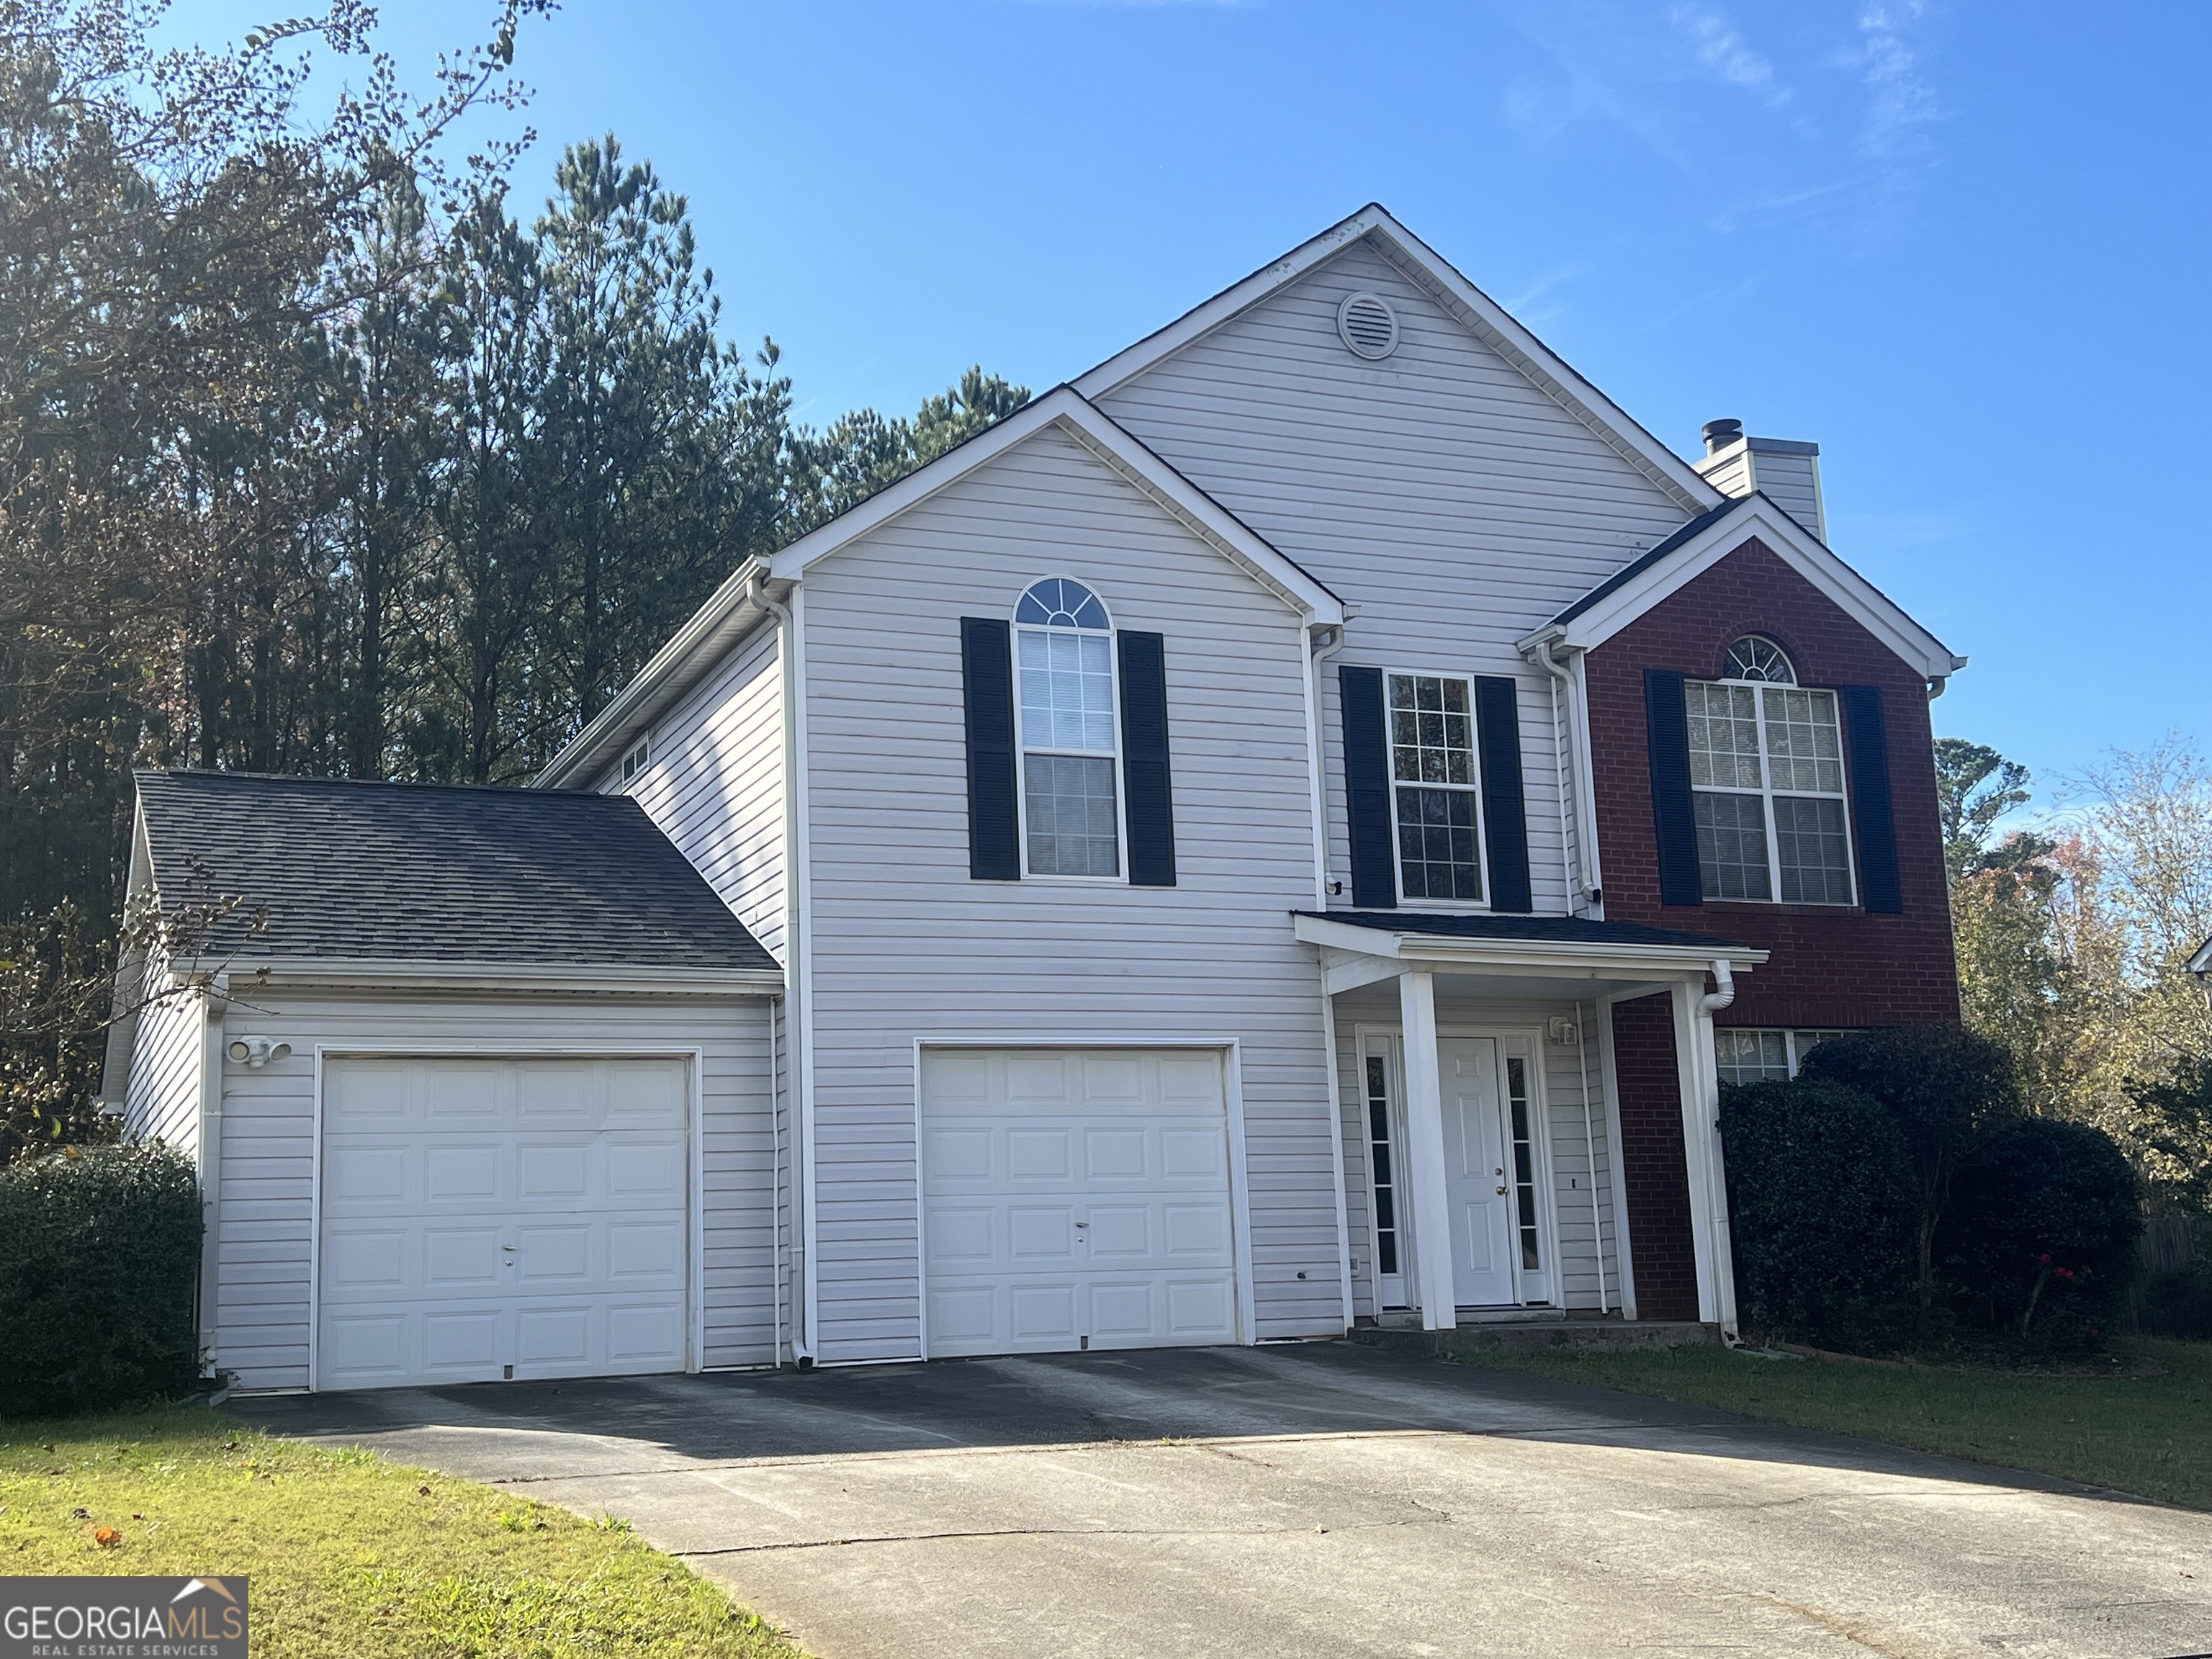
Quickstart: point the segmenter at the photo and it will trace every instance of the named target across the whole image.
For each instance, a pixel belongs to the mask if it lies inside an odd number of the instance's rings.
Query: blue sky
[[[777,339],[811,420],[862,402],[903,410],[975,362],[1039,389],[1070,377],[1372,199],[1379,199],[1678,452],[1694,454],[1703,420],[1736,416],[1759,434],[1820,442],[1832,544],[1972,663],[1936,708],[1939,732],[1989,741],[2051,779],[2171,732],[2205,737],[2212,590],[2206,524],[2212,161],[2201,70],[2212,53],[2212,7],[1802,2],[1798,3],[1055,3],[1003,0],[918,4],[571,0],[520,44],[539,144],[517,171],[520,202],[539,199],[561,144],[611,129],[689,198],[733,339]],[[452,3],[386,0],[382,41],[410,66],[467,34]],[[168,32],[211,41],[239,33],[267,9],[227,0],[182,0]]]

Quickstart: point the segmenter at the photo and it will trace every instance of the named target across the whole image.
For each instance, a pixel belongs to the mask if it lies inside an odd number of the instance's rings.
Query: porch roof
[[[1560,916],[1448,914],[1401,911],[1293,911],[1297,938],[1346,958],[1382,959],[1433,971],[1636,980],[1703,973],[1717,960],[1744,969],[1768,960],[1769,951],[1710,936],[1637,924]],[[1370,973],[1353,973],[1341,989],[1370,978]]]

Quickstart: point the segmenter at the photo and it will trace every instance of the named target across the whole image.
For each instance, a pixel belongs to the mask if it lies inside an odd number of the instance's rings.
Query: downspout
[[[1552,654],[1559,640],[1553,636],[1539,641],[1529,652],[1530,658],[1552,678],[1555,710],[1560,690],[1565,691],[1568,720],[1563,737],[1565,753],[1559,763],[1564,836],[1569,823],[1573,830],[1574,856],[1571,863],[1571,878],[1575,884],[1571,909],[1575,915],[1601,915],[1601,890],[1596,868],[1596,828],[1594,777],[1587,747],[1587,723],[1573,671]],[[1559,740],[1559,724],[1555,716],[1555,741]]]
[[[800,1013],[804,999],[793,994],[804,975],[801,911],[797,866],[799,854],[797,725],[796,628],[792,609],[768,595],[764,567],[757,566],[747,581],[746,596],[774,620],[777,628],[783,747],[782,760],[785,939],[784,1053],[799,1109],[794,1111],[793,1146],[795,1171],[812,1157],[811,1143],[803,1133],[804,1106],[798,1055],[809,1034],[802,1029]],[[813,1364],[813,1298],[810,1293],[791,1330],[794,1361],[809,1369]],[[793,1182],[801,1241],[811,1240],[813,1221],[808,1184],[802,1177]],[[811,1289],[813,1256],[803,1242],[799,1284]]]
[[[1695,1036],[1709,1040],[1694,1042],[1699,1070],[1698,1089],[1706,1116],[1705,1155],[1709,1207],[1708,1225],[1713,1237],[1713,1269],[1717,1308],[1723,1342],[1731,1348],[1743,1346],[1739,1334],[1723,1151],[1719,1136],[1717,1066],[1711,1036],[1711,1015],[1732,1005],[1736,994],[1730,962],[1718,958],[1711,964],[1717,988],[1699,1000],[1702,1030]]]
[[[1735,990],[1730,963],[1725,959],[1714,961],[1712,967],[1717,986],[1716,991],[1704,994],[1699,1006],[1708,1014],[1727,1008],[1735,1000]]]
[[[1356,1322],[1349,1228],[1344,1113],[1334,1006],[1323,975],[1320,999],[1335,1200],[1342,1318],[1347,1332]],[[1328,848],[1321,720],[1320,665],[1344,647],[1346,630],[1340,623],[1329,628],[1328,643],[1316,646],[1308,633],[1305,672],[1312,829],[1315,839],[1316,906],[1326,911],[1328,899]]]
[[[786,1283],[783,1218],[783,1179],[781,1122],[785,1097],[779,1077],[779,1052],[777,1024],[784,999],[778,997],[768,1000],[767,1016],[772,1162],[771,1224],[772,1243],[772,1368],[781,1370],[783,1348],[782,1323]]]
[[[1321,665],[1340,651],[1346,642],[1346,628],[1341,623],[1328,627],[1331,638],[1324,646],[1309,643],[1306,680],[1310,789],[1315,844],[1316,908],[1327,909],[1328,896],[1328,844],[1321,710]]]
[[[1573,834],[1569,802],[1571,761],[1560,726],[1560,696],[1563,686],[1567,690],[1571,714],[1571,684],[1568,672],[1552,657],[1550,640],[1540,642],[1532,653],[1534,662],[1548,675],[1554,747],[1555,786],[1565,877],[1569,886],[1571,915],[1583,909],[1589,884],[1583,875],[1580,837]]]

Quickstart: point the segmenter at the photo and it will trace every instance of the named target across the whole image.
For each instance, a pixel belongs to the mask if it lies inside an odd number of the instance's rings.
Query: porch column
[[[1677,982],[1671,995],[1684,1131],[1684,1145],[1701,1321],[1718,1323],[1731,1338],[1737,1329],[1731,1241],[1724,1171],[1717,1119],[1717,1076],[1711,1012],[1705,1006],[1703,976]]]
[[[1413,970],[1400,975],[1407,1144],[1405,1177],[1413,1190],[1412,1219],[1421,1313],[1425,1329],[1453,1328],[1456,1325],[1455,1279],[1441,1103],[1441,1085],[1432,973]]]

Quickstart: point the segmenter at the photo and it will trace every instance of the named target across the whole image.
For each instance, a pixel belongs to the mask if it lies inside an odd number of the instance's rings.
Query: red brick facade
[[[1682,1115],[1669,997],[1660,995],[1614,1005],[1612,1020],[1629,1237],[1639,1319],[1695,1321],[1699,1314],[1687,1189]]]
[[[1770,961],[1738,978],[1736,1002],[1717,1018],[1723,1025],[1842,1028],[1956,1020],[1959,1012],[1927,699],[1920,675],[1754,538],[1593,650],[1585,663],[1605,915],[1708,935],[1771,951]],[[1801,683],[1812,686],[1873,685],[1881,688],[1902,899],[1901,914],[1869,915],[1855,908],[1725,902],[1672,907],[1660,902],[1657,843],[1650,785],[1644,671],[1670,669],[1693,678],[1718,678],[1729,642],[1748,632],[1770,636],[1788,651]],[[1654,997],[1616,1008],[1614,1031],[1631,1237],[1641,1316],[1695,1317],[1695,1296],[1671,1021],[1666,1000]],[[1664,1184],[1666,1199],[1638,1194],[1639,1174]]]

